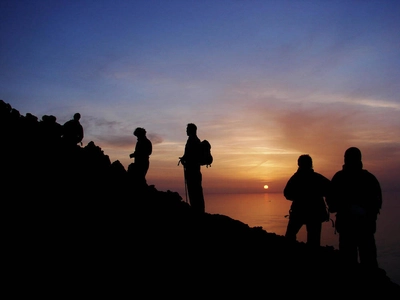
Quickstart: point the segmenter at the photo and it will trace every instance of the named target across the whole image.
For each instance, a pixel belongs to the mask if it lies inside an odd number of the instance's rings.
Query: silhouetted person
[[[320,245],[322,222],[327,221],[328,215],[324,198],[328,194],[330,186],[330,180],[322,175],[313,170],[312,158],[309,155],[305,154],[298,157],[298,170],[291,176],[284,189],[284,195],[286,199],[292,201],[287,228],[285,236],[289,239],[295,241],[297,234],[303,225],[306,225],[307,235],[307,245],[316,247]]]
[[[336,173],[331,180],[332,184],[332,195],[326,199],[331,212],[336,212],[336,229],[339,234],[339,250],[344,261],[350,267],[357,266],[359,257],[359,262],[361,266],[374,270],[378,269],[377,254],[377,250],[374,235],[376,231],[376,221],[382,205],[382,196],[380,184],[375,176],[363,168],[361,151],[355,147],[351,147],[346,150],[344,156],[344,164],[341,170]]]
[[[72,119],[64,123],[62,130],[63,130],[63,134],[62,138],[64,142],[65,145],[69,147],[73,147],[77,145],[79,142],[82,146],[82,140],[84,136],[84,131],[82,126],[80,122],[81,115],[79,113],[75,113]]]
[[[184,167],[184,173],[186,185],[189,197],[189,201],[192,208],[198,212],[205,213],[205,205],[202,185],[202,181],[201,166],[199,162],[200,150],[200,140],[197,135],[197,126],[190,122],[187,126],[186,131],[188,138],[185,146],[184,153],[180,160]]]
[[[141,186],[148,186],[145,178],[148,171],[150,162],[149,163],[149,158],[152,153],[152,145],[151,141],[147,138],[146,133],[146,129],[138,127],[134,130],[133,134],[137,137],[137,141],[135,147],[135,151],[129,155],[130,158],[134,158],[134,163],[133,167],[134,177],[135,183]]]

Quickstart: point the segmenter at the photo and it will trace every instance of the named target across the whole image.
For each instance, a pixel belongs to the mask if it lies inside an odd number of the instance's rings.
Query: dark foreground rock
[[[133,176],[117,161],[112,163],[99,147],[92,143],[66,151],[56,138],[52,143],[43,143],[42,122],[33,116],[23,116],[2,101],[1,108],[1,138],[3,142],[1,152],[2,197],[4,221],[3,236],[4,284],[15,298],[28,295],[44,298],[66,297],[149,298],[196,298],[233,297],[245,299],[266,298],[326,298],[374,296],[383,299],[397,299],[400,295],[400,287],[387,277],[384,270],[374,272],[358,269],[351,270],[341,265],[337,250],[326,246],[312,251],[303,243],[288,243],[285,238],[222,215],[194,213],[177,192],[159,191],[154,186],[144,187],[136,185]]]

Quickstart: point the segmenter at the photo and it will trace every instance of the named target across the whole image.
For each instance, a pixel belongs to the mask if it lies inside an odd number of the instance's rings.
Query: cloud
[[[160,144],[162,143],[164,139],[159,135],[155,133],[148,133],[147,135],[148,139],[152,142],[153,145]]]
[[[126,136],[106,135],[100,135],[98,136],[94,136],[97,141],[97,143],[101,144],[101,147],[111,147],[116,149],[120,148],[122,149],[133,148],[136,141],[130,136]]]

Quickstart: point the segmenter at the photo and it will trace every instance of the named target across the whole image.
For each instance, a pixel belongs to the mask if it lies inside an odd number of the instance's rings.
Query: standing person
[[[136,141],[135,151],[129,155],[130,158],[134,158],[134,175],[136,183],[140,186],[147,186],[146,178],[145,178],[149,168],[150,163],[149,158],[152,153],[152,145],[151,141],[147,138],[146,133],[146,129],[139,127],[134,130],[133,135],[137,136],[137,143]]]
[[[307,245],[314,247],[320,246],[322,222],[327,221],[329,218],[324,198],[328,194],[330,186],[330,180],[322,175],[313,170],[312,158],[309,155],[305,154],[298,157],[298,170],[291,176],[284,189],[284,195],[286,199],[292,201],[290,212],[289,219],[285,236],[289,239],[295,241],[297,234],[303,225],[306,225],[307,235]]]
[[[80,113],[75,113],[72,119],[63,124],[62,130],[62,134],[63,132],[62,138],[65,143],[68,147],[73,147],[77,145],[79,142],[82,146],[82,142],[84,135],[84,131],[80,121],[81,116]]]
[[[382,206],[382,194],[380,185],[377,179],[374,175],[363,168],[361,151],[355,147],[349,147],[344,154],[344,164],[341,171],[336,172],[331,181],[332,183],[332,194],[327,200],[330,212],[336,212],[336,229],[339,234],[339,251],[343,259],[344,263],[350,267],[354,267],[359,264],[367,269],[374,270],[378,270],[377,251],[374,235],[376,231],[376,223],[378,215]]]
[[[198,212],[203,213],[205,212],[205,205],[202,186],[202,181],[201,166],[199,161],[200,151],[200,140],[197,135],[197,126],[190,122],[187,126],[186,131],[188,138],[185,146],[184,153],[180,160],[184,167],[185,185],[186,183],[187,188],[191,207]]]

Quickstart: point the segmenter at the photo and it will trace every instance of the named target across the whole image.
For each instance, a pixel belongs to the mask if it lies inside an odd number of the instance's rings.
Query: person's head
[[[80,113],[75,113],[73,117],[73,118],[75,121],[79,121],[81,117]]]
[[[344,154],[344,162],[346,166],[353,167],[362,168],[362,156],[361,152],[358,148],[354,147],[351,147],[347,149]]]
[[[146,135],[146,130],[144,128],[138,127],[134,130],[133,134],[137,137],[142,137]]]
[[[312,158],[307,154],[302,154],[304,155],[300,155],[298,159],[298,165],[299,169],[312,169],[313,167]]]
[[[197,132],[197,126],[195,124],[191,123],[189,123],[188,125],[187,123],[187,127],[186,131],[188,136],[191,135],[195,135]]]

